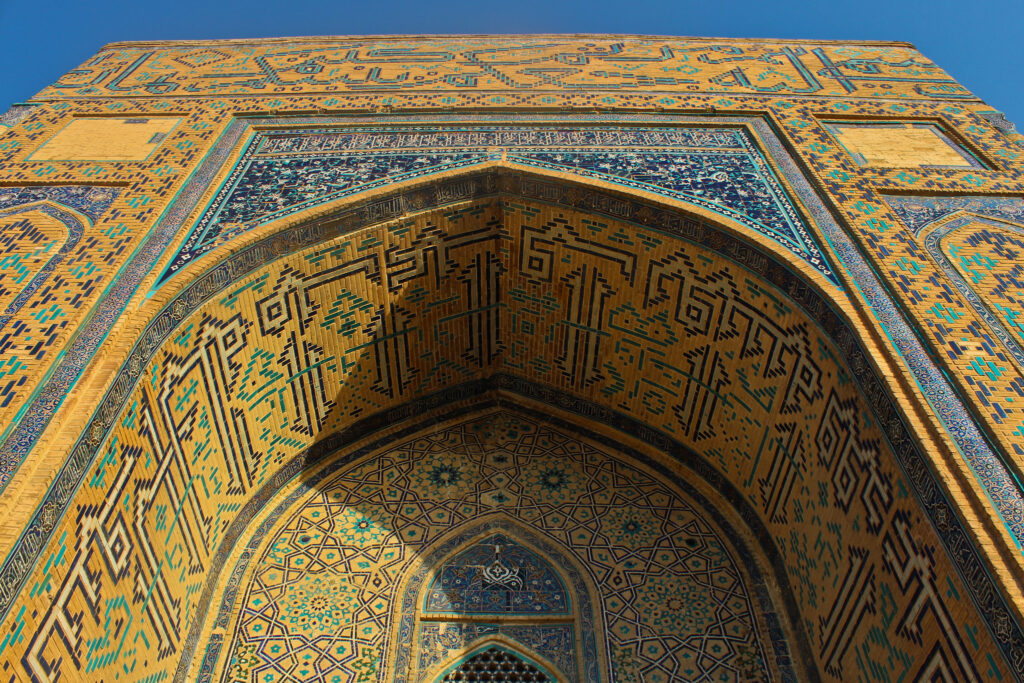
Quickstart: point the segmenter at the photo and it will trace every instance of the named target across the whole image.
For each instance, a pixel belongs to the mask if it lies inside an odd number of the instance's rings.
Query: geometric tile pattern
[[[337,130],[258,131],[169,265],[167,276],[206,252],[262,224],[327,201],[401,181],[502,158],[515,163],[586,176],[679,199],[737,221],[774,240],[838,284],[817,244],[763,157],[743,131],[718,128],[574,128],[470,127],[457,131],[419,126],[412,128],[348,128]]]
[[[125,97],[163,97],[188,95],[295,94],[318,92],[430,90],[625,91],[640,88],[670,92],[697,90],[757,94],[887,97],[895,90],[903,97],[922,99],[971,98],[970,93],[911,47],[897,43],[851,46],[794,42],[790,44],[670,38],[630,39],[596,37],[583,43],[564,36],[516,37],[496,45],[493,37],[397,38],[384,47],[375,39],[307,39],[304,45],[264,43],[242,52],[229,46],[112,46],[41,93],[40,98]]]
[[[41,210],[0,217],[0,247],[6,255],[0,263],[0,308],[8,318],[12,313],[16,313],[20,306],[12,305],[23,289],[35,280],[40,272],[60,249],[67,236],[67,229],[61,221]]]
[[[1024,222],[1024,198],[996,196],[933,196],[889,195],[884,198],[897,215],[915,235],[919,235],[925,227],[959,212],[991,217],[1000,220],[1015,222]]]
[[[836,225],[801,176],[786,164],[786,154],[768,130],[754,121],[761,143],[768,146],[772,158],[781,165],[786,177],[817,221],[847,270],[866,297],[903,356],[967,461],[993,497],[997,509],[1007,524],[1013,527],[1022,519],[1019,513],[1020,486],[1006,466],[987,444],[984,435],[973,425],[973,419],[930,356],[917,340],[866,262],[843,230]],[[431,134],[431,128],[419,126],[417,134],[404,136],[393,134],[394,129],[379,130],[373,137],[344,135],[279,136],[269,143],[268,153],[285,156],[296,153],[337,152],[363,145],[371,155],[382,147],[393,147],[402,141],[413,147],[436,143],[439,137]],[[589,158],[599,162],[598,173],[584,172],[590,175],[622,184],[622,176],[609,178],[605,174],[614,167],[622,167],[627,156],[620,149],[614,154],[596,154]],[[572,131],[571,142],[581,145],[599,141],[630,139],[635,143],[650,144],[650,135],[621,138],[578,129]],[[664,188],[678,182],[680,177],[699,176],[701,170],[690,168],[686,174],[676,170],[661,180],[661,188],[645,183],[626,185],[667,194]],[[468,141],[480,142],[486,129],[474,126],[459,134],[446,133],[443,137],[447,144],[464,144]],[[747,199],[736,203],[736,193],[722,192],[722,184],[714,182],[712,192],[736,205],[751,204],[751,196],[741,189],[737,192]],[[275,194],[275,182],[249,182],[250,187],[259,187],[260,196],[268,190],[277,199],[268,206],[280,208],[286,194]],[[771,236],[778,242],[800,255],[808,249],[794,248],[795,240],[782,238],[746,218],[747,224]],[[989,409],[1001,421],[1012,421],[1015,409],[1005,403],[994,402]],[[534,138],[513,129],[505,137],[489,137],[490,142],[512,141],[519,145]],[[563,162],[576,156],[562,151],[558,156],[559,165],[541,164],[544,168],[558,172],[570,171]],[[687,129],[675,129],[675,143],[693,144],[693,138],[681,134]],[[761,171],[770,194],[777,191],[770,189],[774,183],[771,171]],[[538,166],[536,162],[521,154],[510,157],[518,162]],[[818,250],[812,238],[809,249],[813,266],[821,267],[813,253]],[[1015,384],[1011,381],[1011,390],[1024,396],[1024,383]],[[968,382],[990,383],[991,372],[974,380],[968,378]],[[640,175],[646,182],[660,166],[656,165]],[[698,197],[684,195],[685,200],[698,205],[707,204]],[[315,196],[323,191],[314,183],[304,185]],[[968,366],[970,370],[984,365],[984,360],[974,358]],[[802,235],[798,218],[789,222],[797,225],[797,230],[782,231]],[[185,248],[201,237],[199,232],[193,232]],[[708,140],[707,129],[697,129],[704,141]],[[784,202],[783,214],[792,214],[792,207]],[[236,227],[241,233],[248,229],[244,223]],[[746,212],[757,214],[759,210],[756,205]],[[220,194],[232,191],[226,183]],[[291,189],[302,186],[300,182],[290,184]],[[761,159],[760,154],[751,154],[753,160]],[[699,194],[704,194],[709,188],[699,188]],[[183,257],[180,253],[170,269]],[[233,175],[238,176],[241,172],[237,166]],[[252,195],[249,189],[240,196]],[[579,175],[580,168],[570,170]],[[544,142],[552,141],[549,133]],[[834,281],[836,275],[827,273]],[[732,183],[734,190],[740,183]],[[724,144],[718,139],[717,146]]]
[[[239,615],[228,631],[231,647],[221,680],[432,680],[450,658],[498,634],[552,663],[567,680],[606,680],[604,651],[610,652],[617,680],[628,673],[657,683],[678,680],[716,681],[752,675],[775,681],[777,674],[768,668],[756,606],[746,585],[748,568],[740,567],[727,539],[736,532],[715,529],[700,509],[657,478],[607,452],[539,423],[507,412],[496,413],[420,435],[319,481],[255,546],[247,579],[237,595]],[[416,638],[401,625],[396,639],[385,639],[406,591],[416,614]],[[522,544],[537,538],[575,558],[571,563]],[[581,612],[579,600],[590,600],[584,574],[600,604]],[[506,517],[519,523],[499,533],[486,533]],[[449,556],[431,567],[437,545],[445,545]],[[759,664],[754,672],[741,671],[744,656]],[[409,581],[410,568],[422,561],[414,576],[433,580]],[[520,614],[516,621],[502,621],[498,614]],[[368,669],[368,652],[377,655],[376,666]],[[568,620],[562,627],[550,619],[561,615]],[[476,540],[463,540],[475,525]],[[457,543],[445,542],[453,531],[459,536]],[[595,651],[595,638],[608,642]]]
[[[679,226],[679,234],[713,242],[749,267],[682,239],[592,212],[511,196],[471,200],[334,237],[232,279],[194,312],[171,306],[177,321],[162,327],[151,358],[136,364],[138,382],[113,414],[110,436],[93,443],[99,449],[69,514],[51,524],[53,540],[22,595],[49,595],[44,612],[22,612],[17,601],[1,627],[0,655],[40,678],[65,680],[71,667],[99,673],[140,667],[169,674],[195,645],[208,602],[201,602],[218,547],[235,548],[231,525],[249,500],[258,510],[270,502],[284,472],[301,472],[317,443],[331,444],[351,426],[378,414],[499,373],[531,383],[537,398],[593,415],[592,405],[644,423],[644,440],[671,439],[664,451],[689,458],[703,478],[735,491],[730,504],[747,506],[779,582],[791,587],[785,613],[805,634],[799,661],[812,662],[829,681],[884,674],[913,680],[947,666],[950,679],[983,679],[977,661],[1004,676],[1018,676],[1012,656],[1024,642],[1015,623],[997,602],[979,613],[971,596],[991,593],[986,574],[961,563],[976,562],[948,505],[931,498],[926,512],[915,500],[940,491],[920,478],[920,457],[910,437],[889,431],[897,417],[873,418],[884,402],[863,399],[865,360],[822,331],[830,317],[818,304],[819,324],[806,312],[766,277],[783,277],[784,268],[761,254],[740,252],[693,221]],[[419,489],[452,479],[436,461],[418,456]],[[115,605],[120,616],[109,627],[119,638],[94,642],[81,635],[103,627]],[[631,509],[625,503],[603,514],[611,521]],[[942,538],[959,543],[957,555],[947,554]]]
[[[685,461],[746,517],[783,588],[788,617],[807,633],[796,657],[816,662],[824,679],[1024,680],[1022,645],[1014,558],[1024,522],[1013,472],[1024,462],[1024,370],[1019,361],[1013,244],[1024,188],[1022,154],[1012,127],[908,45],[651,38],[541,36],[306,40],[111,46],[28,104],[0,116],[0,206],[6,241],[3,306],[16,305],[0,334],[22,347],[1,382],[0,484],[16,475],[17,489],[0,497],[5,555],[0,574],[0,667],[6,678],[159,680],[196,651],[196,625],[216,593],[210,581],[235,561],[228,547],[281,483],[338,446],[449,402],[500,388],[626,432]],[[416,126],[418,113],[455,121],[462,113],[523,128],[531,115],[557,127],[569,120],[626,129],[642,118],[651,127],[743,125],[819,239],[850,298],[818,277],[810,287],[775,260],[779,242],[750,230],[745,242],[651,206],[618,203],[633,190],[605,194],[602,206],[586,206],[568,196],[595,196],[584,187],[558,190],[571,229],[608,252],[643,254],[647,238],[672,240],[701,278],[723,265],[753,274],[727,300],[795,306],[802,317],[777,338],[805,337],[836,395],[839,413],[812,392],[794,415],[778,411],[788,372],[764,373],[764,347],[676,327],[692,307],[673,311],[660,292],[648,300],[621,278],[567,247],[544,195],[492,189],[434,202],[433,227],[448,225],[460,201],[503,231],[493,247],[413,248],[372,226],[416,209],[379,210],[384,202],[354,202],[337,221],[289,228],[287,235],[238,250],[204,274],[151,287],[240,156],[256,120],[323,128],[346,123]],[[154,120],[180,117],[180,123],[141,161],[37,159],[33,154],[74,120]],[[269,261],[327,239],[350,263],[377,252],[378,268],[336,302],[279,297],[259,311],[247,291],[292,291]],[[827,121],[928,124],[921,166],[905,166],[900,152],[875,145],[873,165],[861,166],[829,133]],[[855,436],[852,454],[807,466],[809,434],[824,454],[843,428],[821,429],[827,416]],[[945,165],[931,154],[935,130],[970,152],[978,166]],[[462,621],[532,666],[548,667],[484,622]],[[541,216],[531,264],[515,252],[524,234],[507,228]],[[553,259],[558,275],[538,286],[528,274]],[[72,203],[94,193],[115,195],[95,211]],[[465,182],[440,173],[424,182],[439,192]],[[693,353],[706,346],[722,352],[720,365],[697,362]],[[420,224],[408,229],[436,245],[446,239]],[[894,498],[849,493],[865,481]],[[310,274],[321,266],[291,262],[288,277]],[[765,330],[787,327],[785,311],[766,317]],[[624,301],[630,314],[661,316],[670,323],[622,318]],[[938,437],[922,450],[907,428]],[[592,320],[565,315],[586,299]],[[220,630],[199,659],[215,658]],[[866,463],[876,446],[881,480]],[[703,245],[692,252],[666,233]],[[902,418],[893,397],[915,407]],[[369,242],[345,243],[356,228]],[[711,381],[697,370],[724,367]]]

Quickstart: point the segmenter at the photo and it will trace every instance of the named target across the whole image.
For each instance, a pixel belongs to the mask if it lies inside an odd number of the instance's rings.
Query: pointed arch
[[[481,641],[473,637],[466,647],[475,652],[479,643],[498,635],[542,657],[546,654],[536,648],[546,641],[553,650],[546,653],[549,659],[562,659],[562,665],[548,664],[564,678],[589,683],[609,680],[609,663],[604,641],[604,619],[595,579],[574,554],[551,538],[504,513],[493,513],[454,529],[424,550],[422,563],[408,571],[399,584],[396,594],[396,612],[390,642],[387,670],[392,672],[392,683],[412,683],[429,679],[438,663],[422,668],[423,644],[431,641],[424,633],[450,623],[484,624],[497,618],[502,621],[483,633]],[[561,585],[550,591],[544,613],[530,613],[530,604],[520,604],[517,609],[489,610],[486,604],[452,606],[452,594],[432,600],[431,592],[444,580],[445,569],[462,560],[477,561],[488,549],[483,544],[508,541],[521,549],[519,560],[534,560],[533,568],[523,564],[516,567],[525,582],[552,575]],[[567,643],[572,649],[571,665],[565,658]],[[566,604],[558,605],[558,594],[564,595]],[[525,584],[521,593],[528,594],[530,587]],[[466,579],[475,580],[485,577],[476,575]],[[445,602],[453,609],[444,610]]]
[[[112,426],[127,438],[115,442],[140,443],[138,452],[129,453],[131,465],[117,478],[117,486],[133,486],[143,469],[129,469],[157,450],[183,471],[193,467],[195,437],[184,421],[166,420],[167,441],[159,432],[129,433],[152,408],[147,402],[154,391],[161,391],[165,417],[174,418],[175,400],[197,415],[195,401],[247,400],[236,352],[260,337],[274,336],[275,325],[288,323],[290,336],[279,357],[265,361],[288,367],[278,376],[287,387],[274,395],[286,398],[287,388],[299,409],[313,408],[297,417],[312,417],[321,407],[336,418],[326,428],[286,417],[302,428],[288,435],[287,449],[248,449],[257,431],[238,429],[222,446],[211,442],[210,458],[235,459],[259,477],[225,486],[233,505],[245,506],[235,518],[236,507],[210,508],[208,492],[197,486],[183,491],[168,477],[144,486],[166,487],[189,498],[182,511],[197,518],[192,527],[206,529],[202,515],[220,516],[224,528],[236,519],[242,527],[273,491],[269,482],[285,479],[353,440],[425,410],[501,391],[562,407],[585,418],[599,415],[601,422],[639,437],[679,460],[691,458],[701,477],[718,489],[743,491],[729,499],[752,520],[764,525],[756,535],[769,556],[779,556],[773,531],[786,528],[806,509],[793,506],[793,495],[805,496],[810,489],[800,483],[809,472],[830,468],[829,476],[819,482],[821,501],[838,501],[848,511],[849,531],[870,537],[852,543],[845,532],[841,570],[851,579],[816,602],[825,613],[814,625],[829,634],[829,650],[807,654],[805,661],[842,676],[855,648],[846,625],[878,613],[878,593],[872,589],[897,558],[915,558],[914,562],[964,563],[963,575],[984,578],[979,557],[959,552],[953,557],[932,551],[945,540],[961,550],[972,546],[942,507],[943,535],[923,547],[914,546],[914,534],[935,534],[925,516],[944,502],[942,488],[920,473],[930,473],[918,445],[875,372],[858,333],[819,286],[791,270],[772,251],[758,251],[714,225],[611,192],[578,192],[579,187],[515,174],[485,174],[473,181],[493,189],[492,198],[529,196],[539,211],[575,211],[578,224],[566,233],[562,223],[551,219],[552,231],[563,230],[550,240],[561,251],[557,258],[526,259],[522,278],[543,304],[551,289],[533,273],[546,272],[549,264],[563,283],[562,295],[595,271],[595,262],[608,272],[584,281],[599,303],[609,301],[612,284],[622,289],[620,305],[604,329],[554,322],[550,336],[561,343],[561,349],[546,348],[543,360],[578,346],[564,343],[567,335],[616,335],[624,344],[614,349],[618,356],[594,360],[610,349],[594,342],[587,369],[609,370],[607,392],[586,380],[547,378],[548,366],[494,368],[484,364],[466,371],[463,382],[444,377],[437,385],[395,385],[370,413],[356,415],[339,411],[337,395],[324,395],[326,344],[345,344],[341,334],[305,334],[299,328],[315,330],[300,306],[291,307],[296,318],[278,319],[282,306],[261,312],[248,278],[265,278],[270,289],[290,304],[302,293],[300,284],[320,282],[322,254],[310,252],[314,260],[297,252],[314,244],[338,252],[337,261],[346,269],[358,260],[350,260],[341,240],[330,242],[330,234],[348,236],[353,230],[372,225],[383,234],[398,224],[390,219],[405,214],[421,191],[426,199],[443,197],[442,211],[476,195],[463,187],[468,180],[436,185],[351,208],[345,214],[282,232],[242,249],[186,286],[140,335],[132,366],[124,369],[87,433],[83,459],[94,451],[102,436]],[[405,242],[382,246],[357,257],[376,260],[374,269],[362,269],[366,291],[374,290],[358,304],[378,317],[358,325],[363,377],[376,373],[376,382],[403,369],[387,364],[386,355],[402,343],[403,359],[411,358],[416,344],[398,338],[422,291],[445,297],[479,271],[444,273],[448,290],[402,288],[405,276],[446,247],[433,226]],[[764,413],[764,420],[744,423],[765,432],[744,456],[710,447],[704,455],[690,451],[718,435],[727,440],[717,445],[732,448],[722,421],[717,429],[707,419],[725,406],[736,423],[737,408]],[[657,358],[646,369],[673,374],[665,384],[639,382],[626,405],[613,361],[633,362],[639,336]],[[196,576],[217,584],[219,570],[230,555],[231,543],[209,549],[202,538],[188,537]],[[601,227],[604,205],[623,206],[634,221],[622,220],[602,250],[582,248],[590,226]],[[652,268],[629,266],[619,233],[641,245],[641,238],[663,228],[665,233],[680,237],[656,244],[664,251],[653,256],[639,247]],[[202,389],[184,398],[177,393],[183,383],[169,380],[168,368],[193,372],[182,360],[224,378],[224,384],[192,384]],[[33,642],[63,642],[65,623],[54,617]],[[936,586],[901,585],[890,592],[927,591],[935,610],[946,609]],[[470,296],[458,324],[473,316],[486,315],[495,308]],[[737,344],[733,358],[758,365],[738,372],[718,354],[724,344]],[[532,337],[524,324],[505,329],[505,340],[519,343]],[[911,490],[940,499],[893,500],[892,490]],[[208,604],[213,589],[188,594],[192,604]],[[187,328],[200,329],[218,344],[194,344],[198,336]],[[190,636],[182,645],[185,667],[196,640]],[[166,628],[166,651],[173,651],[177,632]],[[480,252],[469,252],[465,268],[478,268]],[[637,278],[620,277],[622,269],[648,277],[637,290]],[[74,572],[84,571],[88,556],[74,558]],[[667,355],[660,349],[668,339],[681,350]],[[479,251],[499,250],[509,241],[484,244]],[[150,608],[176,611],[179,604],[152,604]],[[683,359],[689,367],[673,367],[663,358]],[[467,219],[460,237],[480,228]],[[74,584],[65,583],[59,598],[74,594]],[[801,582],[809,571],[798,565],[792,569]],[[735,401],[723,391],[731,383],[739,393]],[[269,425],[283,413],[257,418]],[[505,249],[510,258],[521,259],[521,251]],[[142,401],[128,400],[137,385]],[[709,282],[721,287],[721,297],[709,290]],[[241,420],[252,406],[236,407]],[[749,291],[760,297],[756,302],[743,300]],[[368,387],[382,397],[388,387]],[[347,378],[334,386],[349,392]],[[450,351],[444,340],[430,347]],[[202,660],[216,662],[215,648]],[[54,615],[66,609],[66,602],[54,606]],[[317,310],[330,314],[331,300]],[[795,616],[805,607],[790,603]],[[314,391],[312,406],[301,402]],[[889,546],[879,551],[881,533]],[[780,324],[778,310],[791,317]],[[509,238],[520,243],[524,230]],[[114,440],[102,447],[113,454]],[[115,418],[123,408],[132,416]],[[790,568],[780,562],[779,576]]]

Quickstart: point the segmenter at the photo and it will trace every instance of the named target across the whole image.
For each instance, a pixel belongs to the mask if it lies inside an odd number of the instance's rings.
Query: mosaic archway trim
[[[122,191],[123,187],[104,185],[95,186],[83,185],[56,185],[52,186],[0,186],[0,211],[6,211],[42,202],[48,202],[58,206],[63,206],[81,213],[94,221],[106,212]]]
[[[735,513],[750,530],[724,539],[747,575],[746,589],[757,612],[758,628],[771,641],[772,652],[766,653],[783,681],[796,681],[798,675],[812,681],[820,680],[800,619],[800,605],[793,598],[781,559],[759,516],[742,495],[705,459],[687,448],[614,411],[541,386],[507,377],[496,377],[425,398],[353,426],[359,431],[329,439],[296,456],[240,510],[208,576],[201,603],[210,606],[207,619],[195,621],[174,680],[185,681],[198,665],[198,683],[213,683],[218,663],[224,666],[231,645],[221,635],[232,628],[234,605],[241,599],[245,578],[281,519],[295,513],[296,505],[348,467],[441,424],[464,425],[497,412],[508,412],[583,438],[654,473],[687,496],[720,534],[736,527],[726,516]],[[567,551],[554,545],[551,540],[496,512],[446,535],[428,557],[445,557],[474,538],[484,536],[488,523],[500,532],[525,534],[526,540],[550,557],[565,556]],[[710,503],[707,496],[689,478],[642,451],[622,443],[614,433],[592,431],[591,424],[607,424],[643,441],[656,436],[651,446],[690,469],[714,494],[723,496],[730,511]],[[423,579],[429,575],[429,559],[403,591],[404,604],[396,606],[404,620],[395,629],[413,621]],[[578,595],[593,594],[592,580],[574,559],[567,567]],[[409,642],[396,632],[388,647],[407,647]],[[373,436],[372,432],[389,425],[399,425],[386,436]],[[199,660],[190,655],[199,643],[208,643]],[[747,533],[761,545],[756,551],[746,545]],[[776,588],[782,597],[782,606],[772,605]],[[771,590],[760,570],[769,566]],[[560,412],[552,413],[544,404],[549,403]],[[585,680],[596,680],[597,671]],[[288,487],[284,497],[277,492]],[[346,443],[358,444],[353,451]],[[219,601],[215,617],[212,607]]]
[[[880,416],[879,423],[887,430],[890,441],[896,443],[895,451],[905,468],[909,466],[915,475],[910,477],[915,486],[923,485],[922,498],[942,497],[941,489],[930,478],[920,482],[915,478],[928,471],[928,467],[920,456],[908,432],[903,431],[894,406],[888,399],[882,384],[874,376],[875,386],[870,385],[873,376],[869,364],[862,356],[858,359],[859,348],[852,333],[845,337],[841,334],[846,325],[840,317],[823,302],[814,291],[801,284],[799,279],[769,256],[752,252],[737,240],[716,232],[706,232],[699,224],[687,228],[691,241],[708,244],[717,251],[726,253],[736,260],[741,260],[753,272],[762,275],[796,300],[833,338],[844,355],[849,359],[856,378],[875,411],[891,410],[889,414]],[[141,343],[157,343],[162,329],[164,335],[169,334],[178,320],[191,311],[184,301],[191,300],[196,306],[221,288],[217,284],[231,281],[230,271],[225,270],[198,288],[188,290],[192,299],[184,299],[180,307],[168,307],[163,323],[147,332]],[[933,523],[944,531],[943,539],[958,549],[953,555],[955,561],[968,564],[966,568],[961,563],[961,571],[974,580],[978,578],[977,568],[984,565],[970,563],[980,561],[977,556],[965,556],[959,540],[948,533],[950,521],[946,516],[953,509],[948,507],[933,518]],[[240,268],[239,277],[254,268],[251,253],[242,252],[239,261],[235,262]],[[680,221],[679,216],[662,210],[661,214],[648,213],[649,221]],[[304,238],[316,242],[322,237],[320,226],[305,227]],[[272,258],[288,249],[271,249],[268,242],[263,244],[268,258]],[[100,430],[89,434],[98,444],[108,423]],[[1002,636],[1007,634],[1007,623],[1003,619],[998,627]],[[982,610],[993,604],[986,598]],[[401,208],[392,206],[391,210],[397,211]],[[552,184],[549,188],[560,187]]]

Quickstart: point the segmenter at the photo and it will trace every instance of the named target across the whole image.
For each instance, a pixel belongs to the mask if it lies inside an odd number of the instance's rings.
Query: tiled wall
[[[773,536],[822,677],[874,679],[935,672],[952,680],[1024,676],[1017,611],[1018,589],[1021,491],[1013,475],[1024,455],[1024,370],[1018,355],[1020,307],[1013,263],[1023,188],[1017,135],[993,124],[985,106],[909,46],[663,39],[485,38],[242,44],[118,46],[106,50],[0,121],[0,219],[3,223],[0,395],[0,512],[5,515],[0,593],[6,616],[0,650],[4,678],[88,676],[139,681],[174,669],[218,542],[251,492],[314,440],[386,408],[496,372],[625,415],[691,447],[738,490]],[[436,113],[420,122],[429,132],[462,129],[455,112],[511,109],[565,119],[567,111],[607,112],[632,125],[630,112],[702,116],[722,127],[733,114],[763,121],[752,142],[806,232],[802,247],[820,249],[821,268],[757,227],[674,231],[657,222],[658,209],[632,209],[627,222],[607,208],[643,187],[623,188],[589,212],[573,212],[575,189],[561,190],[555,206],[509,193],[436,212],[313,247],[319,227],[259,248],[272,255],[308,248],[270,265],[244,251],[272,230],[260,222],[282,207],[267,205],[222,240],[202,241],[194,230],[224,180],[240,167],[251,131],[238,116],[319,115],[329,128],[369,113],[365,123],[385,125],[406,109]],[[858,160],[833,132],[866,124],[877,130],[939,131],[943,155],[920,149]],[[91,127],[158,127],[132,137],[95,135]],[[544,172],[581,177],[598,172],[579,164]],[[511,164],[501,145],[487,163]],[[881,369],[890,388],[865,378]],[[339,278],[313,281],[334,266]]]

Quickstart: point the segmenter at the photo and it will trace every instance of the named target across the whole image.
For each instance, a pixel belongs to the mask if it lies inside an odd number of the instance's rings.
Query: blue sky
[[[91,56],[105,43],[124,40],[239,38],[271,36],[414,33],[628,33],[732,37],[902,40],[911,42],[955,78],[1024,129],[1024,0],[988,0],[978,3],[943,0],[837,0],[833,2],[749,0],[610,1],[606,0],[423,0],[329,1],[299,0],[142,0],[126,1],[104,0],[0,0],[0,112],[8,105],[26,99]]]

